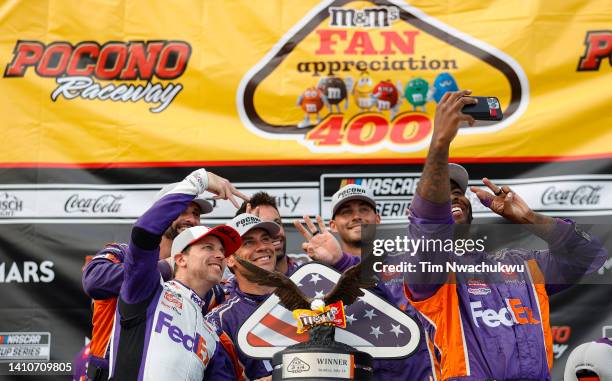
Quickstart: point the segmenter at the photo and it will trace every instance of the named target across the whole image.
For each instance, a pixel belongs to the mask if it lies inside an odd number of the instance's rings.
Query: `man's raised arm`
[[[143,214],[136,222],[133,228],[124,266],[125,275],[120,294],[123,301],[129,304],[139,303],[149,297],[155,291],[155,285],[159,283],[159,273],[156,268],[159,254],[159,245],[162,235],[171,224],[188,206],[195,197],[207,190],[215,194],[217,199],[227,199],[238,208],[238,204],[234,196],[249,199],[241,193],[227,180],[212,173],[208,173],[202,168],[193,172],[157,200],[152,207]]]
[[[475,99],[468,96],[471,91],[461,91],[453,93],[446,93],[437,106],[434,123],[434,130],[428,153],[421,177],[413,200],[410,206],[408,235],[413,239],[443,239],[452,237],[451,227],[454,223],[451,211],[450,196],[451,192],[449,170],[449,153],[450,145],[457,134],[460,122],[466,122],[471,125],[475,122],[472,117],[461,112],[463,106],[475,103]],[[433,295],[447,279],[447,273],[430,274],[426,273],[415,273],[404,278],[407,294],[411,300],[418,301],[427,299]],[[444,264],[449,257],[449,253],[439,252],[422,252],[408,259],[419,268],[421,262],[428,262],[432,264]]]
[[[435,203],[442,204],[450,201],[450,187],[448,167],[449,151],[450,145],[452,141],[457,134],[460,122],[465,121],[471,125],[475,122],[471,116],[463,114],[461,110],[465,105],[475,103],[475,99],[466,96],[472,93],[468,90],[453,93],[449,92],[444,95],[437,107],[434,122],[434,129],[428,153],[422,174],[417,189],[417,195],[426,200]]]
[[[159,243],[164,232],[172,223],[188,206],[191,201],[199,194],[203,193],[208,187],[208,175],[204,168],[193,172],[182,181],[160,198],[137,220],[132,229],[131,237],[125,259],[124,268],[124,280],[120,294],[123,301],[129,304],[136,304],[148,298],[155,290],[160,280],[157,264],[159,253]]]
[[[608,257],[608,251],[597,238],[581,230],[574,221],[568,219],[554,218],[533,211],[521,197],[509,187],[505,185],[500,187],[487,178],[483,178],[483,184],[487,186],[489,191],[481,188],[471,187],[472,190],[483,204],[502,217],[515,224],[520,224],[549,244],[549,250],[529,251],[527,256],[533,256],[543,273],[548,294],[553,294],[577,283],[583,276],[591,273],[600,268]]]
[[[107,244],[101,251],[99,251],[83,269],[82,282],[85,293],[91,298],[100,300],[118,296],[123,280],[123,263],[127,249],[127,245],[119,243]]]

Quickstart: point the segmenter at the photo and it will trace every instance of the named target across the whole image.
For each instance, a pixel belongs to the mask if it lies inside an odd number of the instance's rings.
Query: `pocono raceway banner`
[[[445,92],[470,88],[474,95],[498,97],[505,119],[461,128],[451,147],[451,160],[463,164],[470,173],[470,185],[481,185],[482,176],[512,187],[535,210],[553,216],[570,217],[582,223],[612,224],[612,6],[609,1],[463,1],[459,2],[315,0],[293,1],[180,1],[172,2],[122,0],[106,1],[6,1],[0,4],[0,91],[1,95],[0,188],[0,361],[70,361],[86,341],[90,331],[89,301],[81,289],[81,266],[106,242],[128,240],[130,224],[150,205],[158,189],[202,166],[230,180],[249,195],[263,189],[275,197],[286,225],[306,214],[330,218],[331,195],[345,184],[357,183],[373,188],[383,223],[401,222],[414,195],[432,132],[436,105]],[[555,354],[554,379],[560,379],[567,355],[577,344],[612,334],[612,310],[609,302],[610,286],[578,286],[551,299]],[[214,212],[202,217],[205,224],[226,222],[236,212],[227,201],[214,201]],[[476,222],[499,221],[470,194]],[[301,235],[289,230],[288,243],[293,253],[300,253]],[[599,271],[600,277],[612,277],[612,260]]]

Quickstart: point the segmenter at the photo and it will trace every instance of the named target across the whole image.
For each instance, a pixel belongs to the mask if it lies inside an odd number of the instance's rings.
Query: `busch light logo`
[[[120,210],[122,205],[120,201],[125,197],[123,195],[105,194],[95,197],[88,198],[86,197],[82,197],[78,194],[73,194],[65,201],[64,210],[68,213],[88,213],[99,214],[118,213]]]
[[[15,213],[23,210],[23,201],[18,198],[15,195],[4,192],[0,194],[0,217],[13,217]]]

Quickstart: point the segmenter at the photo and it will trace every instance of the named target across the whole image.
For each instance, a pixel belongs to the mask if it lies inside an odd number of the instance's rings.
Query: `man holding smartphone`
[[[460,273],[445,273],[443,278],[438,278],[439,274],[422,274],[421,278],[406,276],[404,282],[406,295],[419,313],[421,321],[429,333],[428,338],[436,348],[441,380],[550,380],[552,364],[552,340],[547,296],[567,287],[567,284],[551,284],[551,280],[558,279],[560,273],[578,277],[596,271],[605,261],[608,253],[597,239],[579,230],[573,221],[548,217],[535,212],[508,186],[498,187],[486,178],[482,181],[493,193],[474,187],[470,188],[485,206],[514,224],[523,224],[550,245],[548,250],[531,250],[509,249],[498,260],[507,263],[525,263],[527,270],[519,281],[510,283],[478,283],[479,287],[488,292],[475,293]],[[445,231],[454,224],[471,224],[471,204],[465,193],[467,186],[467,171],[458,165],[449,165],[449,149],[461,122],[474,123],[474,118],[461,112],[463,106],[476,103],[468,91],[445,93],[436,110],[434,130],[425,165],[409,213],[410,231],[418,230],[416,237],[420,237],[422,232]],[[446,258],[450,261],[457,261],[458,255],[450,251]]]

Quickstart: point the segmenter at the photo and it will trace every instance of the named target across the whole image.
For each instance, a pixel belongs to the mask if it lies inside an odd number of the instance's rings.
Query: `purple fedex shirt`
[[[428,335],[427,339],[435,345],[436,360],[441,364],[441,378],[447,380],[551,380],[550,369],[552,365],[552,338],[550,334],[548,295],[569,286],[559,283],[560,279],[570,279],[595,271],[604,263],[607,253],[597,239],[577,229],[572,221],[557,219],[548,250],[507,249],[501,256],[494,258],[504,264],[524,264],[527,270],[523,273],[509,273],[503,281],[490,283],[479,278],[479,274],[457,273],[451,275],[458,281],[445,283],[415,284],[414,277],[404,277],[406,289]],[[416,237],[439,237],[450,233],[448,226],[453,225],[450,203],[438,204],[427,201],[416,194],[410,208],[410,235]],[[447,253],[445,259],[455,261],[457,257],[452,253]],[[531,281],[541,275],[544,279],[544,284]],[[490,260],[484,253],[478,260]],[[466,261],[471,260],[469,255],[461,258]]]
[[[175,379],[201,381],[205,376],[206,369],[219,350],[219,340],[213,329],[204,320],[202,309],[205,303],[197,294],[178,281],[163,282],[157,269],[157,263],[161,235],[188,205],[195,195],[174,193],[166,195],[154,204],[134,225],[124,262],[124,277],[121,289],[111,346],[110,365],[111,378],[115,380],[160,380]]]

